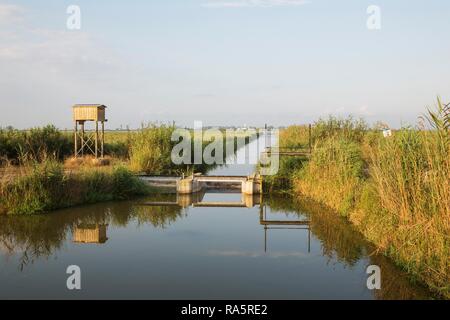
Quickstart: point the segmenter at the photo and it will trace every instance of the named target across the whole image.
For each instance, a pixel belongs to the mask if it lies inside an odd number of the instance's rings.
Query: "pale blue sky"
[[[396,127],[403,122],[413,123],[426,107],[433,104],[438,94],[450,101],[450,2],[445,0],[341,0],[308,0],[303,4],[297,0],[210,0],[92,1],[6,1],[0,0],[0,126],[26,127],[53,123],[60,127],[71,127],[70,105],[77,103],[102,103],[108,106],[109,128],[128,125],[135,128],[143,121],[175,121],[183,125],[192,125],[194,120],[200,120],[209,125],[250,125],[306,123],[328,114],[363,116],[370,121],[383,120]],[[66,30],[66,7],[72,3],[81,7],[81,31]],[[368,30],[366,26],[368,5],[378,5],[381,9],[381,30]]]

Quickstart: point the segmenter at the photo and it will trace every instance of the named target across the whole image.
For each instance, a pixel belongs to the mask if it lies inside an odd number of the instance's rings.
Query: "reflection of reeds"
[[[19,259],[19,268],[22,269],[28,265],[41,258],[47,258],[60,249],[70,233],[74,231],[79,224],[91,225],[104,224],[111,220],[116,224],[121,224],[116,221],[124,223],[121,215],[126,215],[126,220],[125,225],[130,220],[130,206],[125,202],[121,202],[110,208],[106,205],[98,205],[83,207],[78,207],[75,209],[65,209],[64,211],[53,214],[22,216],[0,216],[0,244],[6,252],[6,254],[20,254]]]
[[[274,210],[288,212],[294,212],[307,215],[311,221],[310,226],[313,233],[317,238],[321,240],[323,254],[331,259],[335,259],[347,265],[351,266],[368,253],[365,250],[368,244],[360,233],[344,219],[328,208],[308,198],[288,198],[270,197],[263,200]]]
[[[183,212],[182,207],[177,205],[171,206],[163,206],[136,206],[133,210],[133,214],[136,218],[138,222],[144,224],[149,223],[155,227],[165,228],[166,227],[181,217]],[[176,202],[176,195],[172,194],[154,194],[147,198],[146,197],[146,201],[169,201]]]
[[[359,232],[344,219],[331,210],[313,201],[306,199],[300,199],[298,203],[300,209],[310,213],[311,221],[311,227],[312,231],[322,242],[322,246],[323,254],[331,258],[334,258],[350,266],[354,265],[357,261],[367,254],[366,249],[367,243]]]
[[[127,201],[107,203],[64,209],[58,212],[42,215],[34,215],[26,216],[10,215],[0,216],[0,248],[6,254],[19,254],[19,268],[21,269],[41,258],[47,258],[60,250],[63,244],[79,226],[99,225],[112,227],[125,226],[134,220],[141,224],[150,224],[155,227],[163,228],[182,216],[182,207],[153,207],[148,211]]]
[[[391,259],[379,254],[374,254],[370,256],[370,264],[379,266],[381,271],[381,290],[374,290],[374,294],[377,299],[390,300],[404,300],[431,299],[429,292],[426,287],[419,283],[415,283],[408,273],[402,271],[392,263]]]
[[[66,233],[70,230],[70,226],[63,223],[58,219],[53,219],[47,216],[30,216],[26,217],[20,216],[0,216],[0,245],[9,253],[20,253],[19,262],[19,267],[21,270],[27,265],[32,263],[37,259],[41,257],[47,257],[60,248],[63,242],[66,238]]]
[[[376,248],[368,242],[360,232],[344,218],[331,209],[317,202],[307,198],[295,198],[294,200],[284,197],[269,197],[264,200],[272,210],[288,212],[298,212],[298,214],[307,215],[310,220],[310,227],[313,234],[316,238],[320,240],[322,247],[322,253],[332,261],[336,260],[350,267],[354,266],[360,259],[368,259],[368,264],[377,265],[381,268],[381,281],[382,285],[380,290],[374,290],[374,294],[377,299],[425,299],[429,297],[428,291],[418,285],[412,284],[407,274],[401,271],[388,259],[376,252]],[[361,286],[365,286],[364,282]]]

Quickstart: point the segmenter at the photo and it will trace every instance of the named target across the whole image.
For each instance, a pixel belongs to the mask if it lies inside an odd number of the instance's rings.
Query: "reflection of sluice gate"
[[[175,201],[152,201],[143,203],[140,205],[155,206],[178,206],[184,208],[191,206],[194,207],[245,207],[250,208],[256,205],[260,204],[260,196],[256,196],[242,193],[240,202],[236,201],[203,201],[205,193],[203,192],[198,192],[191,194],[177,194]]]
[[[267,212],[266,205],[260,205],[260,225],[264,225],[264,251],[267,252],[267,236],[268,230],[308,230],[308,253],[310,252],[311,232],[310,226],[311,220],[267,220]]]
[[[227,208],[225,207],[251,208],[258,204],[260,209],[259,214],[259,221],[260,225],[264,226],[264,251],[267,252],[268,230],[308,230],[308,253],[311,249],[311,230],[310,226],[311,220],[267,220],[267,208],[265,204],[263,204],[262,195],[257,196],[253,195],[241,194],[241,202],[220,202],[218,201],[208,202],[203,201],[205,193],[203,192],[197,192],[199,193],[187,194],[177,194],[175,201],[153,201],[142,203],[139,205],[150,206],[176,206],[186,208],[190,206],[195,207],[218,207]]]
[[[74,228],[73,237],[73,242],[78,243],[97,243],[101,244],[106,242],[108,239],[106,233],[108,224],[82,224]]]

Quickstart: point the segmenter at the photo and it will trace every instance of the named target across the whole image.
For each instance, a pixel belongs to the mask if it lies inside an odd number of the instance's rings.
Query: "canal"
[[[0,216],[0,299],[24,298],[45,299],[304,299],[393,299],[430,298],[428,291],[408,281],[406,276],[387,259],[376,253],[374,248],[346,221],[333,212],[309,200],[272,196],[247,198],[238,193],[208,192],[197,196],[157,195],[129,201],[104,203],[59,210],[45,215],[27,216]],[[369,265],[378,265],[381,269],[381,290],[369,290],[366,284],[368,276],[365,271]],[[68,290],[66,285],[68,265],[78,265],[81,270],[81,290]],[[252,172],[254,165],[233,165],[216,168],[211,174],[247,174]],[[228,207],[200,206],[209,202],[242,203],[242,206]]]

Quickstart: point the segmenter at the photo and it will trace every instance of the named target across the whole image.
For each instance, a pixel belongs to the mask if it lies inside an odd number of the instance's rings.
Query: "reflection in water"
[[[61,210],[48,214],[25,216],[0,216],[0,251],[5,255],[19,255],[18,261],[20,270],[40,258],[47,258],[61,249],[64,242],[69,239],[71,233],[75,242],[88,234],[87,226],[99,226],[98,239],[99,244],[106,241],[106,226],[111,225],[119,227],[125,227],[135,218],[140,225],[148,223],[156,227],[164,228],[182,215],[181,208],[163,206],[155,207],[150,211],[139,206],[135,206],[133,202],[115,202],[110,204],[106,203]],[[166,198],[167,195],[158,195],[157,198]],[[104,226],[104,230],[100,230],[100,226]],[[95,237],[96,230],[91,235]]]
[[[309,297],[308,291],[292,280],[292,275],[275,272],[281,268],[292,266],[291,271],[303,276],[309,270],[301,264],[307,262],[314,266],[314,272],[333,272],[330,267],[339,265],[348,270],[345,276],[357,272],[363,275],[359,283],[349,297],[370,297],[380,299],[405,299],[429,297],[429,293],[420,287],[412,285],[402,273],[387,259],[377,254],[372,246],[341,217],[314,202],[306,200],[293,200],[289,198],[269,197],[261,204],[259,197],[241,197],[228,202],[229,206],[220,195],[202,194],[181,196],[166,194],[148,197],[134,201],[106,203],[61,210],[51,214],[32,216],[0,216],[0,259],[9,267],[13,263],[18,263],[20,271],[34,272],[32,267],[26,268],[35,262],[50,263],[49,258],[64,254],[70,256],[76,253],[69,243],[103,243],[94,250],[102,250],[107,247],[109,251],[95,251],[102,254],[120,255],[125,251],[135,259],[156,255],[161,257],[149,263],[156,274],[145,277],[157,282],[159,276],[165,281],[155,294],[159,297],[165,292],[162,288],[169,286],[172,290],[165,297],[186,298],[196,289],[202,288],[199,282],[184,295],[177,295],[186,280],[205,277],[205,272],[218,272],[222,278],[227,271],[230,277],[236,277],[245,270],[248,257],[258,259],[255,265],[248,266],[255,272],[246,274],[247,279],[241,279],[250,287],[245,289],[253,297],[259,297],[261,291],[257,285],[258,281],[268,281],[264,273],[258,274],[260,268],[272,269],[280,281],[285,281],[281,292],[292,292],[288,297],[297,297],[300,291]],[[380,265],[382,272],[382,289],[371,292],[365,291],[365,266],[372,264]],[[293,229],[308,233],[306,240],[308,249],[304,252],[284,250],[284,248],[294,248],[299,244],[286,242],[294,239],[290,233]],[[0,296],[8,297],[13,287],[5,284],[5,280],[15,281],[17,276],[12,270],[8,275],[0,271]],[[182,264],[190,275],[169,283],[175,274],[164,276],[164,270]],[[252,246],[254,237],[260,242],[261,224],[264,228],[264,252]],[[331,284],[318,283],[322,296],[326,297]],[[140,280],[134,281],[133,275],[123,276],[119,283],[130,281],[137,287]],[[210,260],[203,260],[196,250],[203,246]],[[268,250],[268,230],[278,230],[271,233],[274,249]],[[242,288],[238,286],[225,297],[234,298],[234,293],[242,292]],[[141,241],[139,237],[152,236],[153,242]],[[238,247],[230,247],[231,240],[237,240]],[[224,280],[222,287],[231,286],[230,281]],[[78,252],[77,259],[83,259],[84,255]],[[119,230],[126,232],[127,236],[120,236]],[[143,274],[136,272],[136,277],[142,279]],[[76,246],[81,250],[92,246]],[[136,245],[142,245],[141,251],[137,250]],[[214,288],[205,283],[209,291]],[[7,256],[15,257],[8,262]],[[219,268],[226,263],[227,269]],[[254,282],[249,281],[249,277],[254,277]],[[265,257],[273,258],[270,263]],[[176,240],[183,235],[183,241]],[[220,294],[220,287],[214,287]],[[313,279],[318,274],[310,274]],[[149,297],[143,293],[139,297]],[[117,261],[119,265],[127,262]],[[151,285],[144,290],[151,290]]]
[[[229,189],[225,190],[217,189],[216,192],[210,192],[208,193],[233,194],[240,194],[240,201],[204,201],[204,197],[206,193],[203,191],[191,194],[183,194],[169,195],[167,196],[173,199],[171,200],[162,201],[158,199],[153,199],[140,203],[141,205],[146,206],[178,206],[184,208],[186,208],[190,206],[195,207],[215,207],[222,208],[243,207],[251,208],[261,203],[261,195],[251,195],[238,192]]]
[[[337,260],[347,266],[352,267],[360,260],[366,257],[370,260],[366,265],[380,265],[382,282],[381,290],[373,290],[375,298],[388,300],[397,299],[425,299],[430,297],[430,293],[424,288],[420,286],[414,286],[408,278],[407,274],[394,266],[390,260],[376,252],[376,248],[372,245],[350,224],[342,217],[320,204],[314,201],[306,199],[297,199],[292,202],[275,199],[269,199],[267,205],[288,211],[292,210],[305,213],[311,218],[310,227],[312,232],[321,242],[322,254],[328,257],[329,261],[333,261]]]
[[[311,238],[310,220],[267,220],[267,206],[260,204],[260,224],[264,226],[264,252],[267,252],[267,233],[269,229],[278,230],[308,230],[308,254],[311,250],[310,242]]]
[[[73,241],[76,243],[93,243],[102,244],[106,242],[108,238],[106,237],[107,224],[79,224],[75,229],[73,233]]]

